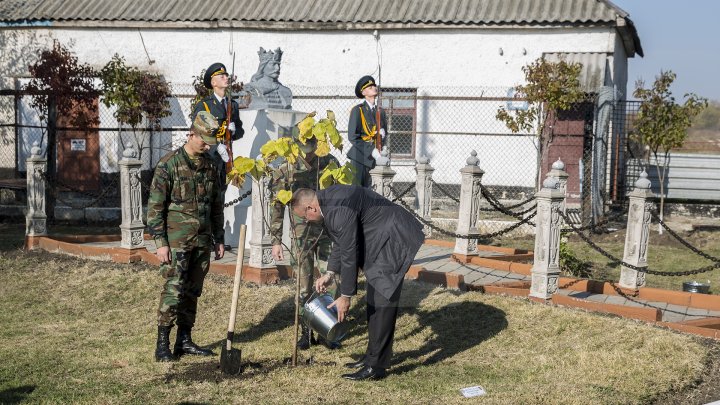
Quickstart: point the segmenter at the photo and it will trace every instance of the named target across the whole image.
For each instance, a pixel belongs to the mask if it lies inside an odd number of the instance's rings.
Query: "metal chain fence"
[[[476,151],[486,190],[480,211],[488,231],[501,229],[515,220],[518,213],[507,214],[493,206],[499,204],[509,209],[522,206],[532,200],[538,178],[538,167],[543,175],[558,157],[562,157],[568,174],[569,212],[583,212],[583,220],[574,219],[583,226],[602,219],[589,214],[597,204],[590,199],[594,195],[601,196],[603,204],[609,201],[622,201],[634,178],[631,162],[633,146],[626,141],[640,102],[617,102],[612,105],[609,120],[603,120],[593,100],[578,104],[569,111],[558,114],[552,125],[553,143],[542,162],[538,162],[538,140],[534,134],[514,134],[494,116],[500,107],[510,110],[527,108],[524,102],[510,97],[510,88],[446,87],[403,88],[384,85],[380,100],[388,118],[388,135],[385,141],[395,171],[394,186],[404,190],[414,183],[416,160],[426,156],[434,168],[432,217],[450,220],[457,218],[460,190],[460,172],[472,150]],[[104,197],[93,204],[104,207],[119,206],[119,192],[107,191],[118,186],[119,162],[126,148],[133,147],[142,163],[141,180],[145,186],[150,184],[153,169],[161,157],[184,144],[190,124],[191,103],[195,96],[193,85],[188,84],[171,84],[170,115],[162,119],[156,129],[146,122],[135,128],[121,127],[113,115],[115,110],[99,101],[97,111],[100,124],[95,128],[71,128],[58,121],[56,190],[61,193],[75,193],[80,199],[84,195],[61,185],[68,185],[95,198],[102,192]],[[46,124],[32,107],[30,95],[18,90],[0,90],[0,203],[22,204],[26,160],[34,143],[38,142],[42,154],[46,154]],[[350,109],[361,101],[355,97],[353,86],[319,87],[290,86],[293,91],[293,109],[302,112],[317,111],[323,118],[327,109],[335,112],[339,132],[344,138],[343,150],[331,152],[344,164],[350,145],[347,139],[347,126]],[[252,133],[254,122],[245,122],[246,133]],[[147,198],[148,188],[144,187],[143,199]],[[590,180],[599,179],[600,184],[593,184]]]

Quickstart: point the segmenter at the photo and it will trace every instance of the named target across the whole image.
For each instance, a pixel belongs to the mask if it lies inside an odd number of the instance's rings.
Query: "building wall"
[[[236,51],[235,70],[238,79],[247,82],[258,67],[258,47],[283,50],[280,81],[291,88],[315,88],[318,94],[331,93],[341,86],[349,96],[357,79],[364,74],[374,74],[383,86],[417,88],[417,95],[434,95],[443,87],[459,89],[464,87],[491,88],[498,90],[493,96],[505,96],[507,89],[523,82],[522,67],[548,52],[617,52],[612,66],[616,80],[626,78],[627,62],[614,29],[607,28],[387,30],[374,36],[372,31],[276,31],[209,29],[115,29],[38,27],[0,30],[0,61],[0,84],[8,85],[15,77],[28,75],[27,65],[36,60],[40,49],[49,48],[54,38],[69,47],[81,61],[100,69],[116,52],[124,57],[127,64],[164,75],[169,82],[188,87],[194,76],[211,63],[221,61],[231,70],[232,61],[231,50]],[[434,101],[418,102],[417,129],[433,135],[417,135],[415,156],[426,155],[434,162],[438,181],[459,182],[459,171],[472,148],[476,149],[482,166],[487,172],[485,179],[492,184],[510,183],[525,187],[533,187],[536,156],[534,137],[510,135],[509,131],[490,114],[479,116],[444,103],[441,109]],[[111,135],[101,134],[101,172],[117,171],[116,157],[122,149]],[[174,102],[172,126],[189,127],[187,107]],[[398,179],[413,179],[412,161],[397,163]],[[310,101],[293,104],[297,110],[325,110],[325,105]],[[179,131],[161,141],[167,144],[182,144],[183,134]],[[337,110],[339,127],[346,131],[347,110]],[[482,135],[482,142],[475,136],[435,133],[467,132]],[[495,111],[503,102],[488,102],[484,107]],[[118,124],[104,118],[103,127],[113,127]],[[160,156],[152,156],[145,168],[151,167]],[[35,123],[29,113],[23,115],[26,123]],[[530,173],[518,179],[513,173],[518,171]],[[382,70],[378,76],[377,66],[379,56],[382,61]],[[101,105],[101,118],[108,116]],[[28,52],[17,52],[18,46]],[[624,89],[624,83],[616,83]]]

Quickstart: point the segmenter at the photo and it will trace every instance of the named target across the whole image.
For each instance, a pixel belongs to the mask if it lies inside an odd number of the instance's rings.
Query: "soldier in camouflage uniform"
[[[221,195],[219,178],[207,151],[216,141],[214,132],[218,129],[217,121],[210,113],[200,112],[195,118],[186,144],[161,158],[155,170],[148,202],[147,222],[149,230],[155,241],[165,283],[161,293],[158,314],[158,334],[155,355],[156,361],[170,361],[184,354],[213,355],[211,351],[199,347],[192,341],[191,332],[195,322],[198,298],[201,294],[204,280],[210,266],[210,255],[214,245],[215,260],[221,259],[224,254],[223,202]],[[177,337],[173,354],[169,350],[169,336],[173,323],[178,325]]]
[[[296,215],[290,209],[289,214],[293,216],[291,223],[295,223],[295,234],[291,233],[292,245],[295,249],[294,254],[290,259],[293,268],[300,277],[300,290],[301,316],[303,309],[302,305],[311,297],[313,287],[314,269],[317,266],[324,283],[329,283],[328,290],[333,296],[337,290],[337,280],[334,273],[327,271],[327,261],[331,251],[331,244],[328,234],[324,232],[321,224],[313,224]],[[276,196],[279,190],[290,190],[294,191],[300,188],[310,188],[314,190],[319,190],[319,180],[320,174],[325,167],[332,162],[339,166],[337,159],[331,155],[321,157],[315,156],[316,140],[312,138],[304,145],[299,142],[300,149],[306,154],[305,158],[299,157],[290,174],[291,165],[286,162],[273,172],[272,187]],[[270,229],[272,240],[272,253],[275,261],[284,261],[282,242],[284,211],[285,207],[282,203],[276,201],[271,207]],[[315,343],[310,329],[302,322],[302,332],[297,344],[298,348],[305,350]],[[323,342],[332,350],[340,345],[329,342]],[[298,261],[301,262],[298,270]]]

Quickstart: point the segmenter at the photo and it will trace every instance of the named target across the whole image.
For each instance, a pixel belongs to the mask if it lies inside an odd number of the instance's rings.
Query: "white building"
[[[533,189],[537,155],[534,136],[513,135],[493,117],[498,107],[507,103],[508,90],[523,81],[522,67],[542,56],[584,62],[583,86],[590,93],[602,86],[614,86],[620,98],[627,96],[627,59],[643,53],[637,32],[628,14],[607,0],[363,0],[355,2],[340,0],[238,0],[224,3],[216,0],[32,0],[0,2],[0,89],[17,89],[29,75],[27,67],[56,39],[71,49],[81,61],[100,69],[117,52],[131,65],[161,74],[178,89],[190,89],[191,79],[212,62],[221,61],[230,67],[235,52],[235,74],[246,83],[257,68],[257,49],[283,48],[281,81],[299,96],[292,108],[305,111],[335,109],[340,129],[345,130],[355,82],[364,74],[374,74],[389,94],[412,96],[408,99],[395,101],[391,133],[397,141],[391,148],[399,179],[412,180],[414,160],[423,154],[431,158],[438,182],[457,183],[460,169],[472,148],[477,149],[486,184]],[[116,172],[117,141],[109,138],[100,141],[101,172]],[[172,120],[165,119],[163,126],[177,128],[176,139],[187,126],[187,102],[174,102]],[[32,129],[21,129],[16,143],[2,147],[16,149],[20,171],[34,133]],[[1,99],[2,123],[14,123],[9,98]],[[571,179],[578,176],[577,162],[565,157]],[[33,117],[20,106],[21,123],[32,123]],[[116,126],[101,109],[101,127]],[[15,139],[12,128],[2,127],[5,139]],[[310,94],[334,97],[313,99]]]

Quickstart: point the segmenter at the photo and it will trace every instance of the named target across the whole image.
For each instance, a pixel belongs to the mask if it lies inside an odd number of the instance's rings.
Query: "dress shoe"
[[[345,363],[344,366],[344,367],[352,369],[361,368],[365,366],[364,360],[365,361],[364,357],[363,357],[358,360],[354,362]]]
[[[342,377],[347,379],[356,381],[365,380],[374,380],[381,379],[386,377],[386,369],[366,365],[355,373],[347,374],[343,374]]]

